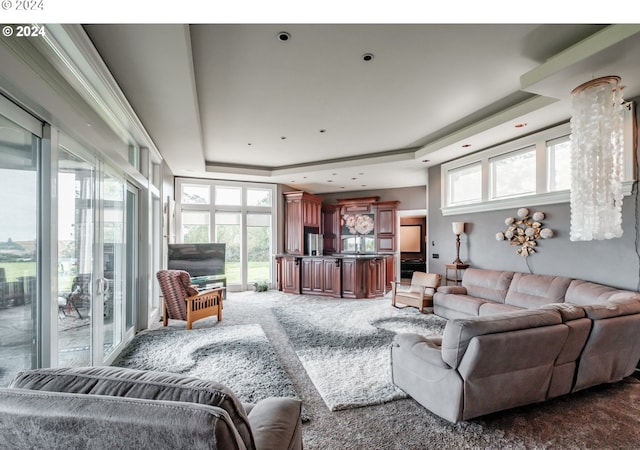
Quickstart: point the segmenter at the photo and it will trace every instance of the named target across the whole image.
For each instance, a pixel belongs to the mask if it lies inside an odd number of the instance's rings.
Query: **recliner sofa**
[[[391,348],[393,382],[428,409],[451,422],[455,422],[514,407],[543,401],[600,384],[616,382],[633,373],[640,357],[640,293],[569,278],[469,268],[463,276],[462,286],[441,286],[434,296],[434,313],[449,319],[442,338],[428,338],[415,334],[396,335]]]
[[[79,368],[39,369],[20,372],[8,387],[0,390],[0,446],[15,449],[118,449],[141,448],[166,449],[243,449],[296,450],[302,449],[301,419],[301,403],[299,399],[272,397],[253,404],[241,404],[230,389],[218,383],[180,375],[115,367],[86,367]]]

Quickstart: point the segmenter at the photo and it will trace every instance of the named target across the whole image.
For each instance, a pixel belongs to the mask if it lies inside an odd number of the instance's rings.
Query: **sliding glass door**
[[[127,260],[126,221],[127,186],[124,180],[100,161],[93,158],[89,152],[74,147],[74,152],[62,144],[58,150],[58,294],[57,298],[58,328],[57,366],[73,366],[101,364],[110,359],[123,341],[126,329],[126,265]],[[135,264],[135,254],[129,254],[130,264]]]
[[[37,165],[40,139],[29,131],[0,115],[0,377],[0,386],[6,386],[19,370],[31,368],[37,365],[38,354],[37,349],[38,335],[37,331],[38,301],[37,291],[38,281],[38,261],[37,257],[38,235],[38,176]]]

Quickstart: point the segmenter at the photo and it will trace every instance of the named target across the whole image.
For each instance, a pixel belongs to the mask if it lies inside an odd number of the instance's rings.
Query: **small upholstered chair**
[[[427,273],[415,271],[412,276],[411,283],[408,290],[402,289],[398,289],[399,286],[404,286],[400,283],[392,280],[392,304],[395,308],[397,303],[418,308],[421,313],[425,307],[429,307],[433,306],[433,295],[436,289],[440,284],[441,278],[441,274]]]
[[[218,321],[222,320],[222,294],[223,288],[217,288],[200,292],[192,286],[190,276],[188,272],[180,270],[162,270],[157,273],[157,278],[164,298],[163,305],[163,323],[166,327],[168,323],[168,319],[182,320],[187,322],[186,329],[192,329],[193,322],[206,317],[217,315]]]

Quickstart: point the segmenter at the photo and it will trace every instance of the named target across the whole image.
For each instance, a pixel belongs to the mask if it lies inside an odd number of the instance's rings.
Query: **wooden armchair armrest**
[[[217,315],[217,319],[218,321],[222,320],[223,297],[222,294],[225,288],[215,288],[203,291],[202,291],[197,294],[185,298],[187,315],[187,329],[192,329],[192,323],[197,320],[212,315]]]

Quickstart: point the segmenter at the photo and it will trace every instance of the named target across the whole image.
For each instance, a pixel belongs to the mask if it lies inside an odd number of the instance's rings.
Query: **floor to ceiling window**
[[[252,287],[255,282],[272,282],[273,241],[275,209],[274,201],[275,185],[241,183],[190,179],[176,179],[176,209],[177,241],[184,243],[225,243],[225,269],[228,287],[243,290]]]
[[[19,370],[35,367],[38,363],[38,297],[37,293],[38,275],[38,155],[40,148],[40,138],[27,130],[1,115],[0,110],[0,327],[0,386],[6,386]]]

